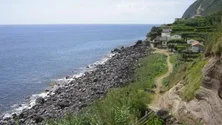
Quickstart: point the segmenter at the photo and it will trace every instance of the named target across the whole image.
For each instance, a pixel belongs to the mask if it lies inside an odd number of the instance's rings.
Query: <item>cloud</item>
[[[123,0],[118,4],[116,6],[116,10],[122,12],[127,12],[131,13],[134,12],[132,13],[139,12],[140,12],[146,9],[146,3],[143,1],[129,1]]]
[[[122,0],[116,4],[116,13],[119,13],[120,16],[121,14],[123,18],[127,17],[131,17],[129,21],[132,20],[136,22],[137,21],[143,22],[144,23],[148,22],[155,23],[164,23],[162,22],[168,23],[172,22],[175,18],[180,17],[181,17],[183,13],[186,9],[193,1],[194,0],[154,0]]]
[[[18,23],[22,24],[33,23],[86,23],[156,23],[169,23],[173,21],[177,17],[181,17],[183,13],[190,4],[194,2],[194,0],[98,0],[94,1],[86,0],[31,0],[8,0],[0,3],[0,24],[9,24]]]
[[[175,8],[177,8],[178,5],[180,5],[184,4],[185,0],[160,0],[156,1],[152,0],[123,0],[121,1],[116,6],[116,10],[122,12],[120,11],[125,12],[140,12],[144,10],[154,10],[152,11],[158,10],[162,10],[166,12],[168,10],[172,9],[172,7]]]

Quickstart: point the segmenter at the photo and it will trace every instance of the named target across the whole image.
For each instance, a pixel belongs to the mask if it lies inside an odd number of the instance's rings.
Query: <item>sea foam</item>
[[[82,68],[82,69],[79,73],[75,74],[68,78],[64,77],[59,79],[53,79],[52,81],[56,83],[56,84],[50,87],[48,92],[43,92],[39,94],[35,94],[31,95],[31,96],[25,103],[21,104],[15,104],[11,106],[12,108],[12,110],[8,111],[4,113],[3,112],[2,118],[5,119],[11,117],[12,117],[13,114],[15,114],[19,115],[23,111],[31,108],[36,105],[36,99],[42,97],[40,98],[45,98],[55,94],[54,92],[58,89],[58,88],[70,83],[70,82],[76,78],[78,78],[84,76],[86,72],[89,72],[95,70],[96,66],[105,64],[105,63],[115,55],[117,54],[115,53],[111,53],[106,55],[101,60],[94,62],[96,63],[91,64],[86,67]]]

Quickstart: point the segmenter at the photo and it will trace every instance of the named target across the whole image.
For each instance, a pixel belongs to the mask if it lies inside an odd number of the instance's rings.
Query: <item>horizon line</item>
[[[56,24],[57,23],[53,24],[55,23],[49,24],[43,24],[39,23],[41,24],[35,23],[31,24],[0,24],[0,26],[5,26],[9,25],[7,26],[16,25],[163,25],[161,24],[154,24],[150,23],[152,24],[146,23],[137,23],[139,24],[134,23],[130,24],[130,23],[128,24],[124,23],[126,24],[122,23],[112,23],[114,24],[110,23],[87,23],[89,24],[85,23],[63,23],[65,24],[60,23]]]

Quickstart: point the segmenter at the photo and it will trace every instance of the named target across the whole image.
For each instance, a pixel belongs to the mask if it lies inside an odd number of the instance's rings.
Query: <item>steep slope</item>
[[[222,69],[221,56],[220,58],[216,57],[212,57],[205,66],[203,70],[203,80],[202,85],[196,95],[194,99],[188,102],[183,101],[180,96],[181,92],[182,91],[184,87],[183,83],[179,83],[163,95],[160,102],[159,107],[165,109],[169,110],[169,108],[178,120],[182,121],[187,122],[191,124],[195,124],[201,122],[202,122],[206,125],[221,125],[222,123],[222,108],[221,110],[222,105],[222,101],[221,97],[222,93],[222,84],[221,86],[222,80]]]
[[[222,108],[221,110],[222,104],[222,60],[222,31],[219,30],[211,35],[212,37],[206,45],[209,54],[203,58],[192,63],[191,67],[184,68],[190,72],[183,77],[178,77],[179,81],[176,85],[163,95],[159,102],[158,106],[159,108],[171,111],[172,113],[179,121],[186,122],[193,125],[198,125],[198,123],[204,123],[204,125],[222,125]],[[189,98],[189,100],[184,100],[184,94],[189,96],[190,94],[195,96],[193,98]],[[189,91],[193,88],[197,88],[194,86],[200,86],[196,91]],[[189,75],[193,76],[192,80]],[[201,80],[197,78],[201,76]],[[217,26],[220,27],[220,25]]]
[[[207,15],[215,13],[219,11],[222,11],[222,0],[198,0],[194,2],[185,12],[183,16],[183,18],[190,18],[196,15],[206,16]]]

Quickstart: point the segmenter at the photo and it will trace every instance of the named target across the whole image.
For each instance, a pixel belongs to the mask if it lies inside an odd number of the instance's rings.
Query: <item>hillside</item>
[[[154,110],[162,109],[173,113],[173,116],[179,121],[185,124],[194,125],[221,125],[222,109],[221,111],[222,101],[222,78],[222,62],[221,64],[222,56],[222,12],[219,12],[205,16],[178,20],[171,24],[165,25],[161,27],[154,27],[151,31],[147,36],[151,38],[155,38],[153,43],[158,45],[155,46],[162,48],[161,41],[158,41],[157,37],[161,37],[159,31],[160,30],[166,29],[167,26],[171,28],[173,35],[181,35],[182,39],[178,40],[169,40],[167,43],[167,48],[173,49],[174,53],[171,57],[171,62],[173,65],[173,71],[170,76],[164,79],[163,81],[161,90],[166,91],[165,93],[158,97],[158,99],[154,99],[150,108]],[[191,51],[190,46],[185,43],[191,39],[196,40],[202,42],[205,49],[204,51],[198,54]]]
[[[222,56],[222,13],[218,12],[209,16],[192,18],[174,22],[171,26],[174,34],[178,34],[182,35],[184,39],[188,38],[197,39],[204,42],[205,50],[204,54],[202,54],[197,58],[192,61],[185,62],[181,59],[185,57],[187,58],[189,56],[182,56],[186,54],[186,51],[183,51],[184,54],[181,53],[179,59],[181,61],[177,61],[177,66],[173,72],[166,80],[165,86],[171,88],[160,98],[158,106],[160,109],[164,109],[174,113],[173,114],[179,121],[194,125],[198,125],[201,123],[205,125],[221,125],[222,121],[221,119],[222,115],[221,107],[222,105],[222,85],[221,87],[222,79],[222,62],[221,64]],[[206,35],[201,35],[204,33]]]
[[[104,64],[96,66],[96,70],[85,73],[82,77],[72,79],[69,84],[63,86],[54,91],[52,96],[45,99],[40,98],[36,101],[37,105],[30,109],[26,110],[20,114],[1,120],[0,118],[0,125],[7,125],[12,121],[22,125],[41,125],[39,124],[51,125],[143,125],[221,125],[222,121],[222,40],[222,12],[213,13],[219,11],[222,4],[222,0],[198,0],[185,12],[184,17],[191,17],[200,14],[205,16],[178,20],[171,24],[163,25],[159,27],[153,27],[147,35],[147,40],[144,41],[140,40],[133,46],[120,48],[113,51],[114,56]],[[160,36],[170,29],[170,39],[173,36],[181,36],[168,40],[165,48],[161,46],[164,42],[157,39],[165,36]],[[196,51],[191,48],[197,48],[197,44],[203,48]],[[188,43],[191,39],[196,44]]]
[[[192,17],[196,15],[207,16],[207,15],[215,13],[222,10],[222,1],[220,0],[198,0],[192,4],[185,12],[183,16],[183,18],[188,18]]]

